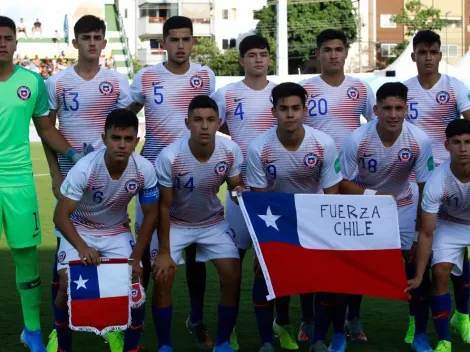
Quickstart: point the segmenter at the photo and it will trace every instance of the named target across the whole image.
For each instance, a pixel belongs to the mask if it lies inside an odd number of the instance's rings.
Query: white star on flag
[[[73,282],[77,284],[77,288],[76,288],[77,290],[81,288],[82,287],[86,289],[87,289],[86,285],[85,284],[90,280],[86,279],[86,280],[82,278],[81,274],[79,277],[79,280],[73,281]]]
[[[278,226],[277,228],[276,220],[280,218],[282,216],[280,215],[273,215],[269,206],[268,207],[266,215],[258,215],[261,219],[265,221],[267,228],[272,227],[279,231]]]

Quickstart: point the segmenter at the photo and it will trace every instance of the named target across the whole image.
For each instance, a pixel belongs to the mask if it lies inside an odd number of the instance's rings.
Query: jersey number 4
[[[189,189],[190,192],[193,192],[194,188],[194,178],[192,177],[190,177],[188,181],[185,183],[183,188],[185,189]],[[181,189],[181,181],[179,177],[176,177],[175,182],[176,180],[176,187],[177,189]]]
[[[243,120],[244,114],[243,110],[242,103],[238,103],[238,104],[234,112],[234,116],[240,116],[240,120]]]

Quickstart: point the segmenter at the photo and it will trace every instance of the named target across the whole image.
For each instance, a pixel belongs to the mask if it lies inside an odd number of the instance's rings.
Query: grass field
[[[362,322],[370,342],[365,345],[349,345],[348,352],[361,351],[370,352],[387,351],[408,351],[410,347],[402,341],[407,327],[407,303],[371,298],[366,298],[363,305]],[[34,166],[34,172],[39,201],[42,227],[43,241],[38,252],[43,294],[43,300],[41,321],[45,340],[49,332],[52,320],[52,311],[50,293],[50,283],[56,240],[53,234],[52,215],[54,207],[54,200],[50,186],[47,165],[40,144],[34,142],[31,146]],[[26,350],[19,342],[19,336],[23,326],[20,302],[15,283],[15,268],[3,237],[0,243],[0,259],[2,266],[0,277],[0,352],[20,352]],[[251,301],[252,266],[252,257],[250,253],[245,260],[241,297],[241,304],[237,327],[237,331],[242,352],[258,352],[259,344]],[[184,324],[189,308],[184,268],[180,266],[173,291],[174,311],[172,326],[173,330],[172,334],[175,351],[188,352],[196,351],[192,338],[187,331]],[[218,278],[213,268],[209,263],[205,316],[205,322],[213,331],[212,336],[215,341],[216,312],[218,297]],[[87,352],[110,351],[101,338],[90,333],[74,333],[74,351]],[[157,341],[151,318],[150,310],[147,310],[146,328],[143,337],[143,345],[151,352],[157,351]],[[298,297],[294,297],[291,304],[291,321],[297,329],[300,312]],[[454,352],[470,351],[470,346],[462,343],[458,335],[453,332]],[[428,329],[432,344],[436,344],[436,337],[431,321]],[[308,344],[301,345],[301,351],[308,351]],[[371,263],[371,265],[386,265],[386,263]],[[129,212],[134,215],[134,204]]]

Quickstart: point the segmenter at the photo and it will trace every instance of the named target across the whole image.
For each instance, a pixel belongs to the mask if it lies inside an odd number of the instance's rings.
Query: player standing
[[[114,109],[127,107],[132,101],[130,94],[129,84],[126,77],[118,72],[99,67],[99,58],[107,43],[105,38],[106,26],[103,20],[92,15],[85,15],[78,20],[73,28],[75,37],[72,43],[78,51],[78,63],[54,75],[46,81],[48,96],[51,122],[55,125],[57,117],[59,121],[59,129],[66,139],[79,151],[82,147],[81,142],[86,142],[96,150],[104,146],[101,136],[107,115]],[[73,165],[65,158],[57,155],[49,148],[45,148],[46,155],[52,180],[52,187],[57,200],[60,196],[60,187],[64,178]],[[112,332],[105,335],[112,352],[122,352],[123,342],[120,333]],[[57,269],[57,256],[54,262],[52,286],[52,302],[54,302],[57,295],[59,280]],[[49,352],[57,352],[57,342],[56,329],[52,330],[47,348]],[[57,238],[57,251],[60,245],[61,233],[56,229],[55,234]]]
[[[431,144],[427,135],[420,129],[404,120],[407,114],[407,87],[401,83],[396,82],[383,84],[377,91],[377,105],[373,108],[378,119],[360,127],[349,136],[342,147],[340,155],[342,171],[345,179],[341,186],[341,193],[348,194],[392,194],[397,201],[402,251],[405,260],[408,278],[414,277],[415,264],[409,262],[411,248],[415,237],[416,219],[420,211],[413,201],[413,189],[409,181],[411,173],[415,170],[419,191],[420,200],[424,184],[430,176],[434,167]],[[431,352],[426,333],[426,328],[429,312],[428,292],[430,285],[428,274],[422,285],[411,292],[410,309],[416,311],[416,329],[412,345],[414,351],[421,352]]]
[[[132,97],[135,102],[129,107],[137,113],[145,106],[145,122],[146,126],[145,141],[141,156],[154,163],[161,150],[184,135],[189,133],[184,123],[187,113],[188,104],[196,95],[212,95],[215,89],[215,75],[210,68],[188,61],[195,41],[193,34],[193,24],[189,18],[181,16],[173,16],[164,23],[162,44],[167,53],[168,60],[160,64],[142,69],[136,75],[131,86]],[[186,276],[190,295],[191,317],[187,322],[188,327],[196,338],[196,345],[203,349],[212,349],[212,342],[208,332],[203,323],[203,315],[206,271],[205,263],[195,263],[195,245],[186,250]],[[147,287],[150,273],[150,258],[145,257],[143,261],[144,269],[144,287]],[[136,236],[138,235],[141,221],[141,214],[137,199],[136,210]],[[194,320],[197,324],[189,324]]]
[[[451,296],[449,292],[448,285],[451,274],[461,276],[464,270],[463,266],[466,249],[470,244],[469,234],[470,226],[470,121],[457,119],[450,122],[445,131],[446,137],[445,148],[450,154],[450,160],[443,163],[433,174],[428,181],[424,189],[422,204],[421,227],[419,231],[417,255],[418,259],[416,277],[409,281],[409,289],[413,289],[419,286],[429,262],[432,249],[432,258],[431,262],[433,277],[432,285],[431,308],[439,342],[435,350],[437,352],[448,352],[452,351],[449,329],[449,320],[452,304]]]
[[[278,124],[266,131],[251,142],[248,149],[247,162],[247,184],[253,192],[317,193],[337,194],[342,178],[337,150],[333,139],[324,133],[302,124],[306,109],[307,93],[303,87],[294,83],[282,83],[272,89],[272,114],[276,117]],[[267,289],[258,261],[256,263],[257,268],[253,293],[255,306],[264,307],[263,311],[256,311],[258,323],[264,326],[259,328],[261,334],[262,346],[259,352],[274,352],[274,343],[270,327],[272,320],[272,304],[266,301]],[[276,330],[276,325],[281,324],[286,327],[289,323],[288,308],[287,315],[285,311],[278,312],[272,328]],[[337,346],[340,341],[335,337],[331,347],[331,351],[337,351]],[[283,346],[281,341],[281,347],[291,349],[299,349],[294,346],[295,341],[291,339],[292,344]],[[288,298],[282,297],[288,307]],[[343,332],[344,330],[344,314],[343,316]]]
[[[244,38],[239,44],[240,64],[244,67],[245,75],[244,80],[229,84],[216,92],[214,98],[219,107],[219,115],[225,124],[221,127],[221,131],[231,136],[233,141],[239,145],[244,159],[241,170],[244,183],[246,183],[246,164],[245,160],[249,143],[260,134],[274,125],[276,121],[271,112],[272,105],[271,100],[271,90],[276,84],[267,79],[267,73],[271,61],[270,56],[270,47],[266,38],[258,35],[252,35]],[[235,235],[234,239],[239,251],[242,262],[246,252],[251,245],[251,238],[239,206],[232,199],[227,191],[225,205],[225,218]],[[239,347],[236,334],[232,333],[230,341],[231,345],[236,351]],[[192,317],[191,324],[197,323],[200,317]],[[257,311],[265,308],[255,304],[253,308]],[[199,281],[206,280],[202,277]],[[271,334],[273,329],[269,328]],[[260,313],[256,313],[257,318]]]
[[[45,350],[41,335],[40,324],[41,283],[38,268],[36,246],[41,243],[40,221],[30,153],[29,129],[31,117],[40,137],[55,150],[63,154],[72,162],[76,162],[83,154],[72,148],[47,117],[49,113],[46,89],[42,78],[37,74],[13,64],[13,56],[17,46],[15,22],[8,17],[0,16],[0,92],[0,162],[0,234],[3,227],[16,267],[16,277],[17,287],[20,295],[25,327],[21,336],[21,342],[33,352],[44,352]]]
[[[218,272],[221,284],[220,302],[218,306],[218,319],[217,338],[214,351],[234,351],[229,344],[230,335],[234,328],[238,312],[241,271],[238,250],[234,242],[232,232],[224,218],[224,209],[217,196],[220,186],[227,182],[230,192],[242,185],[241,168],[243,157],[240,149],[237,144],[224,137],[215,135],[222,122],[218,115],[218,107],[214,100],[203,94],[194,98],[189,105],[186,124],[191,136],[184,136],[163,150],[157,158],[156,167],[159,180],[160,200],[158,235],[154,235],[151,246],[151,257],[155,261],[154,272],[155,281],[152,312],[160,346],[159,352],[172,352],[171,333],[172,306],[171,289],[177,264],[183,264],[182,251],[190,245],[197,244],[196,261],[201,262],[212,261]]]
[[[407,120],[419,127],[430,137],[437,167],[450,157],[444,146],[445,142],[445,129],[448,124],[462,115],[466,119],[470,119],[470,109],[469,90],[462,82],[455,78],[439,73],[439,63],[442,58],[440,36],[432,31],[427,30],[418,32],[413,39],[413,49],[412,58],[417,64],[418,76],[412,78],[403,83],[409,88],[408,109]],[[466,259],[463,268],[463,274],[459,276],[451,275],[454,288],[456,307],[455,313],[451,320],[451,326],[458,330],[464,342],[470,343],[469,301],[470,297],[470,262]],[[412,317],[410,317],[410,326],[405,341],[411,343],[414,326]]]
[[[67,304],[67,291],[68,285],[67,262],[80,259],[84,265],[99,265],[99,257],[120,258],[132,258],[133,281],[137,282],[141,276],[140,261],[149,243],[157,222],[158,210],[158,197],[157,178],[152,164],[134,151],[138,143],[138,117],[132,112],[125,109],[116,109],[107,116],[104,129],[103,142],[106,147],[90,154],[70,170],[61,187],[61,193],[54,216],[54,222],[63,235],[60,245],[58,259],[58,268],[60,280],[60,288],[56,299],[54,312],[59,348],[59,352],[72,352],[72,332],[69,326],[69,316]],[[132,324],[126,333],[126,344],[122,352],[137,352],[140,334],[144,319],[144,309],[131,309]],[[132,198],[138,195],[144,215],[140,235],[135,246],[130,226],[130,221],[127,211],[128,205]]]

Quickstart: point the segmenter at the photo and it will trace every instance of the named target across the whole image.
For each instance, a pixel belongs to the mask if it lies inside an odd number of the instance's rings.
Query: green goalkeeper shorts
[[[8,188],[0,187],[0,237],[3,229],[4,234],[5,233],[8,245],[12,248],[25,248],[41,244],[41,230],[36,191],[34,184],[32,185]]]

